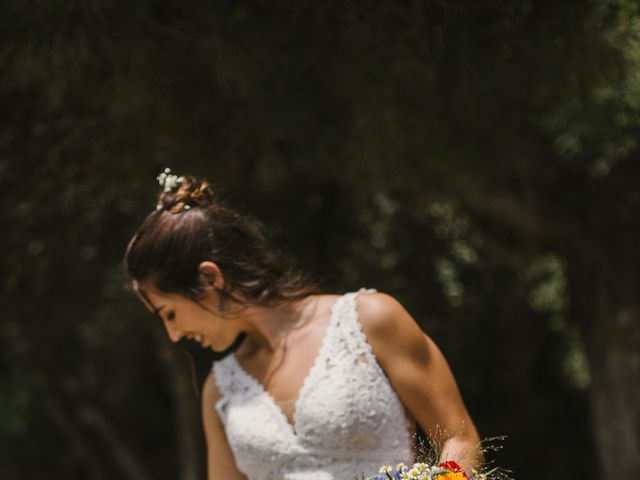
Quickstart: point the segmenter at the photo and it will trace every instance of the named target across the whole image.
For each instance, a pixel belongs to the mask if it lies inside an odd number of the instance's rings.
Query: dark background
[[[482,437],[507,435],[495,462],[514,471],[514,478],[633,479],[640,470],[640,162],[640,25],[637,1],[522,1],[159,1],[4,1],[0,18],[0,300],[0,479],[204,479],[204,456],[197,387],[210,365],[208,354],[194,350],[195,382],[189,357],[166,339],[162,328],[124,288],[121,261],[127,241],[155,204],[156,176],[163,168],[210,178],[222,202],[263,222],[271,240],[322,281],[325,291],[335,294],[369,286],[396,296],[445,352]]]

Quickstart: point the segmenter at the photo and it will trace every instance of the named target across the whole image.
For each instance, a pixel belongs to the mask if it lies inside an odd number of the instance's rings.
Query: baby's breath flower
[[[171,168],[165,168],[164,171],[157,176],[157,179],[160,185],[165,193],[169,192],[175,188],[184,180],[183,176],[178,177],[178,176],[171,174]]]

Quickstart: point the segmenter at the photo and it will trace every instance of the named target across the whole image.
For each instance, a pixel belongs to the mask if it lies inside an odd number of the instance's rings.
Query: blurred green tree
[[[128,238],[153,204],[155,174],[166,165],[212,178],[221,200],[263,220],[272,239],[337,292],[367,284],[396,295],[446,351],[481,433],[510,435],[501,463],[515,470],[518,478],[534,478],[541,461],[551,461],[558,476],[577,477],[631,478],[640,467],[639,298],[640,193],[637,138],[640,80],[637,5],[631,1],[485,1],[215,2],[135,1],[122,5],[102,0],[7,3],[1,19],[0,191],[3,199],[0,297],[7,310],[0,323],[0,449],[7,457],[0,465],[1,478],[195,478],[203,476],[202,439],[187,357],[179,355],[122,286],[120,260]],[[199,376],[211,358],[199,352],[195,360]]]

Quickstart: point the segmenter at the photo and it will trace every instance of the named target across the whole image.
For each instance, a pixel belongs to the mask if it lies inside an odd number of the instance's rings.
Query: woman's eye
[[[169,311],[167,314],[167,320],[169,321],[173,321],[175,318],[175,312],[173,311]]]

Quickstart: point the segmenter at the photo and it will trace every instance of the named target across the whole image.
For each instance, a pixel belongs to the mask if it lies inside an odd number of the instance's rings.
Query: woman
[[[169,336],[174,343],[185,337],[197,341],[202,347],[229,353],[214,366],[203,387],[202,412],[207,444],[209,479],[233,479],[346,480],[362,474],[371,475],[383,464],[414,463],[414,426],[416,422],[427,432],[445,432],[440,460],[454,460],[466,470],[477,467],[481,459],[478,434],[463,403],[450,369],[438,348],[394,297],[366,289],[339,295],[321,294],[306,276],[287,266],[279,252],[269,247],[258,225],[217,203],[208,182],[171,175],[167,168],[158,178],[163,188],[155,211],[150,213],[128,245],[124,261],[130,287],[150,310],[160,317]]]

